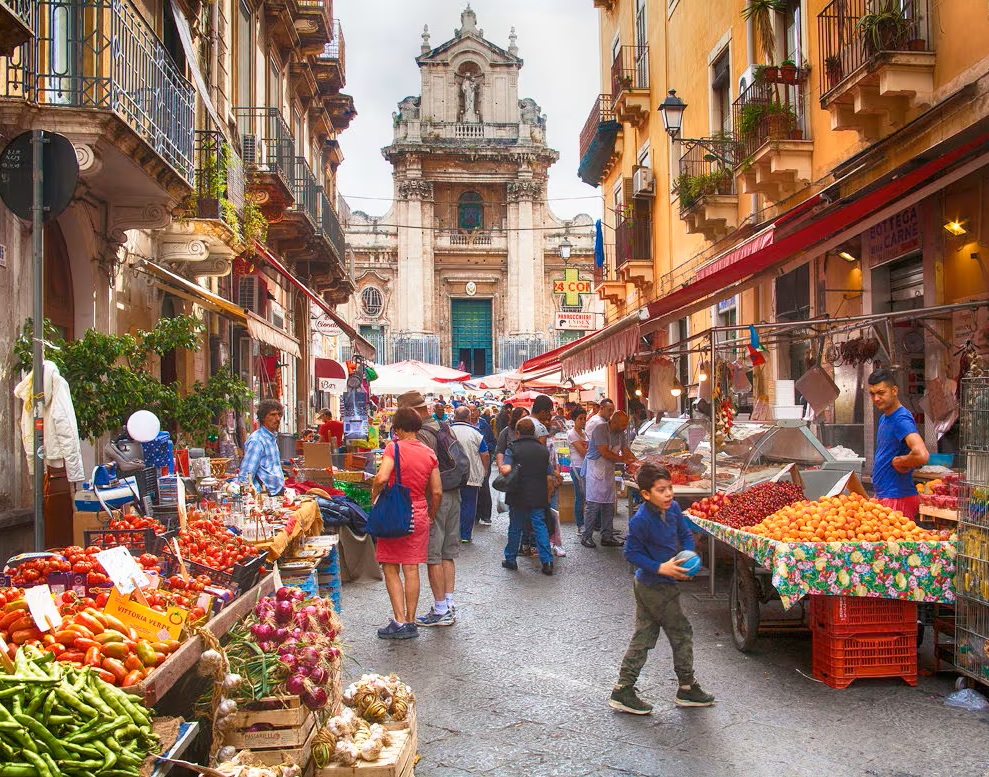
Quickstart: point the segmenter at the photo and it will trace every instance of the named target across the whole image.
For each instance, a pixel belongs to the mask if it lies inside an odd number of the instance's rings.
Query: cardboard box
[[[105,512],[73,511],[73,544],[79,546],[84,546],[84,532],[88,530],[97,530],[105,528],[111,517]]]
[[[305,442],[303,446],[304,465],[306,469],[323,468],[332,466],[332,454],[333,450],[329,443],[319,443]]]

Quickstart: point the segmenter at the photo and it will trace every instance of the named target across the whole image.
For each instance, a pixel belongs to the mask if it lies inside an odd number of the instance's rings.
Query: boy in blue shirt
[[[695,680],[693,666],[692,627],[681,609],[676,581],[690,579],[679,562],[672,559],[681,550],[694,550],[693,537],[680,508],[674,500],[670,473],[666,468],[647,463],[638,471],[637,484],[644,502],[630,520],[624,551],[625,558],[636,567],[634,590],[636,605],[635,630],[621,665],[618,682],[612,692],[608,706],[621,711],[641,715],[649,714],[654,707],[638,698],[635,685],[650,650],[655,647],[661,629],[665,630],[672,649],[674,667],[679,683],[675,701],[678,706],[711,706],[715,696],[705,692]]]

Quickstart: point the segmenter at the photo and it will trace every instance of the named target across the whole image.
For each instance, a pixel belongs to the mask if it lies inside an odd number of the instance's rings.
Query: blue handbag
[[[395,471],[395,483],[385,487],[379,494],[371,509],[367,519],[367,532],[377,538],[398,538],[410,535],[414,530],[414,522],[410,489],[400,483],[400,464],[399,445],[395,443],[394,455]]]

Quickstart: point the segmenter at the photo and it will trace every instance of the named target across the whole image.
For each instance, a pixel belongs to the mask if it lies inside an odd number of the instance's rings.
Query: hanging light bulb
[[[675,379],[673,384],[670,390],[671,395],[675,397],[680,397],[683,391],[683,387],[679,380]]]
[[[640,397],[644,394],[643,393],[641,388],[636,388],[634,393],[636,397]]]
[[[698,377],[698,381],[701,382],[708,380],[708,363],[705,361],[701,361],[699,367]]]

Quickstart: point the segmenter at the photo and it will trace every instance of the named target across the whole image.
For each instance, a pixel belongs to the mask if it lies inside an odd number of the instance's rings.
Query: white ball
[[[155,439],[161,430],[160,422],[157,416],[152,412],[145,410],[140,410],[133,413],[127,421],[127,430],[130,437],[134,440],[140,442],[149,442]]]

